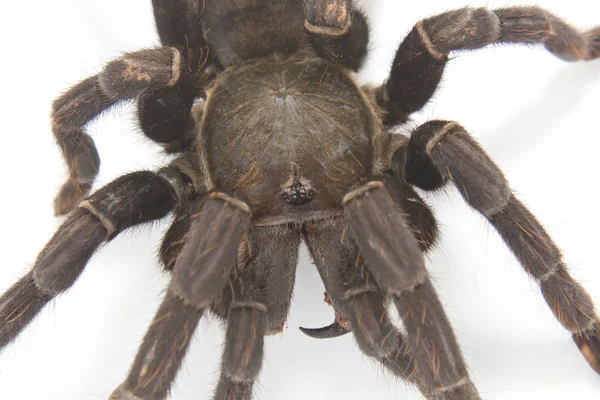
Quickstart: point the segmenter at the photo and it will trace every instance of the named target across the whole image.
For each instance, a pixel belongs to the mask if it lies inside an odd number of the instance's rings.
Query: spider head
[[[256,214],[277,215],[340,208],[342,195],[373,171],[375,148],[374,143],[378,135],[378,124],[369,102],[345,70],[311,59],[289,59],[255,62],[229,69],[221,75],[209,93],[199,134],[205,162],[214,186],[222,190],[226,190],[248,203]]]

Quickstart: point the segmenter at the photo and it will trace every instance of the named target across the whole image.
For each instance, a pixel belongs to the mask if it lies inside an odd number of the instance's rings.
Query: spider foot
[[[61,188],[54,202],[54,211],[56,216],[66,215],[75,209],[80,202],[88,195],[91,188],[90,184],[86,182],[77,182],[69,179]]]
[[[593,330],[586,332],[575,334],[573,334],[573,339],[584,356],[592,368],[600,375],[600,327],[596,326]]]
[[[600,58],[600,26],[586,32],[585,36],[588,38],[589,44],[589,54],[587,58],[589,60]]]

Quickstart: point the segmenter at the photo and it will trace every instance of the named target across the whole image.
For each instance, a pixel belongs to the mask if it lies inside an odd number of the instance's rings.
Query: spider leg
[[[152,140],[161,144],[167,153],[181,152],[191,144],[195,138],[194,121],[189,114],[195,99],[199,97],[205,97],[205,89],[216,76],[216,72],[222,69],[211,52],[204,38],[202,26],[202,15],[205,5],[203,0],[152,0],[158,34],[163,45],[177,47],[186,58],[189,68],[183,69],[181,77],[177,84],[171,87],[162,87],[144,93],[138,100],[138,114],[141,127],[145,135]]]
[[[191,338],[204,310],[186,304],[169,289],[144,338],[126,381],[111,394],[108,400],[165,399],[187,350]]]
[[[366,20],[363,14],[357,10],[351,0],[306,0],[306,18],[304,22],[304,30],[318,56],[332,63],[339,64],[357,70],[362,64],[367,53],[368,39],[369,32]]]
[[[561,253],[548,234],[530,211],[515,197],[502,173],[475,140],[457,122],[431,121],[418,128],[413,134],[408,148],[405,168],[408,182],[423,189],[433,190],[452,180],[467,203],[490,221],[528,274],[540,284],[543,297],[561,324],[573,334],[573,338],[590,365],[600,374],[600,322],[589,294],[569,274]]]
[[[186,241],[186,236],[189,232],[192,221],[192,215],[194,215],[196,210],[201,208],[206,197],[206,193],[198,195],[191,191],[184,196],[180,196],[180,199],[173,213],[173,221],[171,225],[164,235],[159,250],[159,256],[165,270],[172,272],[178,257]]]
[[[146,171],[135,172],[118,178],[89,197],[71,214],[40,253],[32,269],[6,292],[0,298],[0,349],[13,340],[41,310],[52,299],[72,286],[81,273],[90,258],[101,244],[110,240],[129,227],[164,217],[174,208],[179,193],[183,190],[185,178],[177,171],[171,168],[165,168],[157,173]]]
[[[264,350],[264,337],[266,333],[267,323],[266,307],[263,303],[250,301],[243,299],[239,305],[233,305],[229,311],[225,341],[226,341],[221,368],[221,375],[213,399],[218,400],[251,400],[253,385],[261,370]]]
[[[481,399],[470,379],[459,347],[449,322],[432,285],[428,278],[419,244],[410,231],[398,207],[381,181],[373,181],[349,193],[344,199],[344,215],[367,266],[381,291],[392,298],[400,314],[407,332],[407,342],[426,395],[432,399]]]
[[[142,94],[138,100],[138,117],[141,129],[144,135],[161,146],[166,153],[181,153],[192,145],[196,134],[195,127],[195,122],[190,112],[196,99],[205,95],[202,89],[194,88],[189,80],[184,78],[175,87],[162,87]]]
[[[215,192],[196,200],[193,208],[198,210],[193,217],[187,237],[173,268],[171,282],[164,300],[146,334],[128,376],[123,384],[116,389],[111,396],[110,400],[151,399],[165,399],[185,354],[187,347],[200,318],[206,308],[214,302],[226,286],[229,275],[234,266],[238,248],[249,226],[250,220],[250,210],[246,204],[222,193]]]
[[[68,165],[69,176],[55,200],[55,214],[60,215],[66,214],[74,209],[77,205],[89,192],[99,169],[100,161],[98,153],[91,137],[84,132],[84,127],[101,113],[120,101],[135,98],[148,89],[159,87],[167,87],[175,85],[179,79],[183,65],[181,53],[175,48],[165,47],[128,53],[118,59],[108,63],[102,72],[77,84],[55,101],[52,108],[52,129],[58,144]]]
[[[184,46],[192,48],[201,48],[206,46],[200,21],[205,5],[205,0],[152,0],[152,3],[158,34],[162,44],[168,46]]]
[[[220,379],[214,396],[214,400],[245,400],[251,398],[253,385],[261,369],[263,354],[264,336],[282,333],[289,310],[294,285],[300,235],[298,228],[285,226],[255,227],[249,232],[238,253],[238,264],[231,278],[231,286],[225,289],[219,302],[213,309],[227,320],[227,327]]]
[[[392,152],[386,173],[385,184],[393,199],[405,213],[405,220],[408,227],[418,243],[421,251],[425,253],[435,245],[438,237],[438,229],[437,222],[430,208],[421,197],[406,180],[404,168],[406,153],[405,149],[408,148],[409,138],[403,135],[394,134],[390,134],[389,138],[395,143],[387,144]]]
[[[363,308],[349,306],[346,294],[353,292],[360,293],[359,289],[369,287],[369,281],[373,281],[372,275],[365,268],[356,246],[340,221],[332,221],[323,226],[308,226],[305,230],[305,240],[326,287],[329,300],[336,310],[336,321],[328,327],[317,329],[300,329],[310,337],[321,338],[337,337],[350,332],[353,326],[357,340],[366,353],[372,356],[388,368],[397,376],[416,384],[425,395],[429,395],[428,390],[421,383],[405,339],[399,331],[391,331],[388,316],[380,311],[385,307],[383,297],[370,292],[367,304],[371,304],[371,313],[366,313]],[[405,219],[409,229],[418,242],[421,251],[425,252],[434,245],[438,234],[437,223],[430,209],[420,197],[405,180],[403,171],[395,166],[404,164],[405,151],[395,151],[391,156],[394,161],[388,173],[392,175],[392,179],[386,179],[386,185],[395,202],[406,212]],[[405,148],[408,144],[408,138],[398,135],[389,136],[397,143],[389,143],[392,149]],[[383,344],[391,340],[396,340],[395,349],[386,356],[381,356]],[[364,332],[366,324],[357,321],[372,321],[373,313],[380,326]],[[364,328],[357,331],[355,325]],[[345,309],[344,314],[340,313],[339,309]]]
[[[484,8],[466,8],[450,11],[418,22],[401,44],[396,53],[389,78],[386,83],[379,88],[376,96],[379,104],[387,111],[386,124],[394,124],[405,122],[410,114],[422,108],[429,100],[438,86],[450,53],[454,51],[478,49],[491,44],[517,43],[530,44],[543,43],[547,50],[566,61],[589,60],[600,57],[600,27],[581,33],[552,14],[538,7],[510,7],[491,11]]]
[[[387,303],[359,254],[358,248],[347,232],[343,218],[306,226],[304,233],[305,240],[326,288],[328,298],[339,316],[331,327],[309,330],[300,328],[311,337],[326,338],[338,336],[353,331],[360,348],[364,353],[384,364],[397,376],[418,385],[414,362],[409,353],[403,335],[391,323],[387,314]]]

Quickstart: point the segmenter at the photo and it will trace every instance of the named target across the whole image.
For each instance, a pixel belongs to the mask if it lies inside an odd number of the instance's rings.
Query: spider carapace
[[[329,338],[352,332],[361,350],[398,377],[416,385],[426,398],[438,400],[477,400],[481,398],[469,374],[450,324],[428,276],[422,256],[433,246],[437,235],[436,219],[413,187],[431,191],[453,183],[468,204],[490,222],[530,276],[538,283],[545,300],[593,368],[600,373],[600,322],[587,291],[570,276],[559,249],[530,211],[516,198],[499,168],[458,122],[432,120],[413,130],[409,138],[391,131],[427,103],[435,91],[452,52],[505,43],[540,44],[556,56],[569,61],[590,60],[600,57],[600,27],[582,33],[539,7],[463,8],[418,21],[397,50],[388,79],[378,87],[360,87],[352,76],[365,60],[368,46],[368,22],[349,0],[214,0],[152,0],[162,47],[129,53],[107,64],[103,71],[75,85],[53,103],[52,129],[69,168],[69,177],[55,200],[56,214],[70,214],[37,259],[33,268],[0,297],[0,348],[12,341],[52,299],[72,286],[97,248],[128,228],[174,214],[173,222],[163,239],[159,256],[172,278],[163,301],[143,341],[127,378],[110,396],[111,400],[165,400],[200,318],[210,310],[227,323],[220,378],[213,398],[220,400],[249,400],[263,361],[264,336],[283,331],[291,300],[299,245],[304,240],[323,281],[336,318],[330,327],[302,330],[315,338]],[[125,100],[137,100],[141,127],[145,135],[179,156],[162,170],[129,173],[89,195],[101,161],[85,126],[105,110]],[[397,308],[404,331],[390,323],[389,304]]]
[[[222,189],[247,202],[259,224],[279,224],[286,220],[299,222],[341,212],[340,199],[355,185],[374,173],[373,169],[377,158],[374,143],[381,139],[380,127],[369,101],[346,71],[318,60],[303,58],[261,61],[225,71],[209,91],[200,131],[207,166],[214,181],[211,185]]]

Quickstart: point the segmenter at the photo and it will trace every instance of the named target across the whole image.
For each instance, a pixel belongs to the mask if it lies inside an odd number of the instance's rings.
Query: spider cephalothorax
[[[381,132],[369,101],[345,69],[301,55],[283,60],[266,60],[228,68],[209,91],[200,130],[202,159],[206,161],[206,175],[211,178],[210,187],[222,188],[242,199],[252,208],[254,218],[290,216],[317,211],[339,210],[340,198],[363,179],[376,173]]]
[[[558,249],[538,221],[514,195],[500,170],[460,124],[449,121],[431,121],[415,129],[409,137],[392,133],[392,128],[425,105],[437,87],[451,51],[480,48],[493,43],[538,43],[565,60],[589,60],[600,57],[600,27],[582,34],[551,14],[537,7],[514,7],[495,10],[464,8],[418,22],[397,51],[388,81],[378,87],[360,87],[352,75],[364,60],[368,43],[367,21],[349,0],[211,1],[153,0],[158,29],[164,47],[129,53],[109,63],[102,72],[79,83],[53,103],[52,128],[69,167],[69,178],[56,198],[56,213],[70,215],[38,257],[33,269],[0,298],[0,348],[13,340],[51,299],[72,286],[97,248],[129,227],[175,214],[161,245],[161,260],[172,277],[163,302],[146,335],[126,381],[109,396],[113,400],[165,399],[203,312],[212,311],[228,324],[216,400],[249,399],[262,364],[264,336],[283,331],[291,300],[299,244],[304,240],[320,273],[336,316],[331,327],[302,330],[311,337],[328,338],[353,332],[361,350],[401,378],[415,384],[429,400],[479,399],[449,322],[431,284],[423,259],[438,237],[435,217],[414,189],[435,190],[453,182],[467,203],[493,225],[527,271],[539,284],[545,300],[596,371],[600,373],[600,323],[589,295],[569,274]],[[101,162],[92,140],[84,131],[86,124],[109,107],[128,99],[138,99],[141,128],[147,136],[179,156],[164,169],[126,174],[87,197]],[[388,315],[391,302],[398,311],[406,332],[394,327]]]

